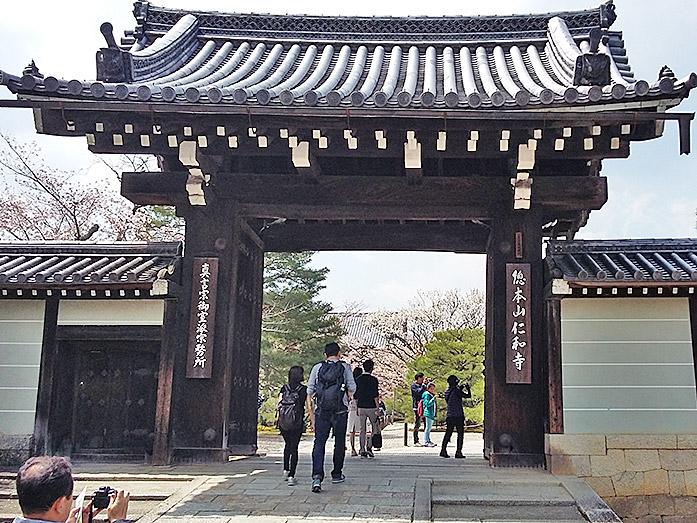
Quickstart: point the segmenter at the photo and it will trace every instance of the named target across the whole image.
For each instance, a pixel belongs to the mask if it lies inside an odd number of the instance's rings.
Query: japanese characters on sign
[[[506,383],[531,383],[531,352],[530,285],[530,264],[506,264],[506,294],[507,304],[506,311],[507,333],[506,356]]]
[[[214,328],[218,264],[218,258],[194,258],[191,312],[186,378],[210,378],[212,374]]]

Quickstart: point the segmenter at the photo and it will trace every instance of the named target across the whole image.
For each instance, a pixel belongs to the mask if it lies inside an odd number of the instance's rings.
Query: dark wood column
[[[172,407],[172,398],[174,370],[174,366],[177,354],[186,351],[186,346],[177,335],[177,329],[178,325],[185,323],[186,318],[181,315],[181,300],[165,300],[158,377],[157,400],[155,418],[155,437],[152,460],[152,465],[167,465],[171,459],[170,430]]]
[[[174,363],[171,433],[172,457],[173,461],[215,461],[226,460],[229,454],[228,441],[232,433],[239,429],[229,426],[231,391],[236,390],[235,379],[240,377],[239,367],[245,363],[244,354],[233,355],[237,342],[239,323],[236,319],[236,301],[238,294],[241,227],[237,215],[237,207],[234,202],[211,199],[206,206],[186,206],[177,210],[186,218],[186,246],[183,264],[182,294],[179,304],[182,320],[176,326],[176,337],[182,348],[176,353]],[[197,337],[191,332],[198,327],[190,318],[199,316],[198,296],[192,296],[195,282],[200,285],[201,258],[217,266],[215,284],[211,278],[209,301],[216,309],[207,319],[208,346],[205,352],[205,373],[200,366],[195,368],[197,376],[209,375],[209,377],[190,377],[193,352],[192,341]],[[256,387],[258,372],[259,346],[257,342],[250,358],[257,363],[249,366],[253,376],[244,375],[253,382],[243,389],[256,400]],[[249,454],[256,450],[255,439],[254,445],[250,442],[246,449]],[[253,418],[256,425],[256,404]],[[253,344],[244,345],[249,351]],[[248,421],[243,430],[249,430]],[[200,271],[194,274],[195,265]]]
[[[485,455],[493,466],[542,466],[544,462],[544,427],[546,390],[543,369],[546,364],[546,349],[544,313],[541,220],[541,217],[533,210],[521,210],[498,214],[493,219],[487,254],[487,294],[485,372],[485,421],[484,425]],[[510,334],[512,327],[510,273],[513,269],[507,264],[529,264],[526,280],[528,300],[519,302],[525,309],[525,315],[518,318],[525,321],[525,349],[520,351],[527,359],[522,365],[525,378],[517,384],[510,368],[517,354],[513,349]]]
[[[51,407],[54,400],[54,394],[56,370],[58,363],[58,344],[56,336],[59,300],[50,297],[45,303],[40,371],[35,418],[32,455],[42,455],[51,452],[50,443],[50,431]]]
[[[545,310],[547,333],[547,350],[548,364],[546,368],[548,385],[548,432],[554,434],[564,433],[563,407],[562,372],[561,341],[561,300],[557,298],[550,298],[545,301]]]

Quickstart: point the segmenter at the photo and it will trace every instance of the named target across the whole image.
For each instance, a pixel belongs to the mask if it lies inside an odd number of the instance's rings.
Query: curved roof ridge
[[[184,16],[193,15],[199,20],[201,37],[228,37],[232,34],[250,38],[298,38],[303,40],[326,39],[329,34],[332,40],[348,41],[373,36],[386,41],[413,41],[436,36],[444,40],[460,40],[485,34],[488,39],[494,33],[501,39],[543,37],[547,29],[547,21],[556,15],[565,19],[572,34],[584,34],[588,27],[609,27],[615,19],[612,0],[591,9],[529,14],[496,15],[414,16],[342,16],[247,13],[226,13],[214,11],[187,10],[161,7],[142,0],[135,1],[134,14],[138,24],[134,33],[136,40],[146,35],[153,38],[165,33]]]

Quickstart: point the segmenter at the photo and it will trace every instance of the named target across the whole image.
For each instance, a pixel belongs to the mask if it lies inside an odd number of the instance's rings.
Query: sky
[[[633,142],[629,159],[604,160],[601,174],[608,177],[609,200],[601,210],[592,212],[588,224],[575,236],[580,239],[659,238],[697,237],[696,217],[697,197],[697,125],[693,123],[691,156],[680,155],[676,122],[668,122],[663,137],[646,142]],[[107,20],[113,24],[116,38],[135,26],[131,0],[37,0],[26,5],[22,2],[4,2],[0,24],[0,70],[19,75],[32,58],[43,74],[66,78],[95,79],[95,52],[106,45],[98,27]],[[349,303],[360,303],[365,311],[402,308],[420,291],[459,289],[464,292],[472,288],[485,289],[485,256],[448,253],[321,252],[312,259],[316,266],[331,269],[321,298],[341,310]],[[611,29],[623,32],[630,63],[636,79],[655,80],[661,67],[666,63],[680,79],[697,70],[697,0],[615,0],[618,18]],[[297,2],[266,0],[261,11],[276,14],[297,14],[381,16],[501,15],[584,9],[599,5],[601,0],[496,0],[488,2],[418,2],[410,0],[331,2],[312,0]],[[107,176],[88,150],[85,139],[35,135],[31,111],[26,109],[0,109],[0,129],[24,141],[36,141],[48,162],[64,169],[87,169],[90,176]],[[254,3],[233,3],[222,0],[155,0],[153,4],[186,9],[248,12],[253,10]],[[675,111],[697,112],[697,92],[693,92]],[[7,89],[0,87],[0,99],[14,98]]]

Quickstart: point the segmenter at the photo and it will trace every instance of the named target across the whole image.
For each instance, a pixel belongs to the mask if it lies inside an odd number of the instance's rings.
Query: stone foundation
[[[0,433],[0,466],[17,465],[21,464],[30,457],[32,446],[32,435],[7,435]]]
[[[697,434],[660,434],[650,435],[594,434],[547,434],[545,438],[545,450],[548,468],[553,474],[578,476],[588,482],[610,507],[627,523],[684,523],[697,521]]]

